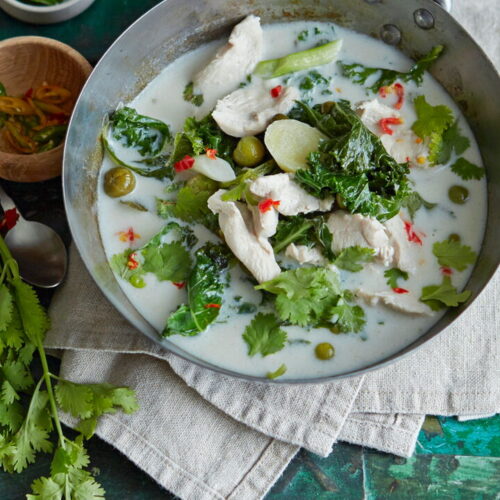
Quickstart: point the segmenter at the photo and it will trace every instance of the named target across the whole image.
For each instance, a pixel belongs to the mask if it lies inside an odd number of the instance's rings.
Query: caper
[[[461,240],[461,238],[459,234],[455,233],[451,233],[448,237],[448,240],[451,241],[456,242],[460,242]]]
[[[335,350],[333,346],[329,343],[324,342],[326,343],[321,343],[316,346],[315,349],[315,354],[318,359],[323,360],[328,360],[332,358],[335,354]]]
[[[326,114],[331,112],[331,111],[334,106],[334,102],[332,101],[326,101],[321,104],[321,113]]]
[[[135,176],[132,171],[124,167],[115,167],[106,172],[104,179],[104,189],[107,195],[114,198],[123,196],[133,191],[136,184]]]
[[[136,288],[141,288],[145,287],[146,284],[143,278],[137,275],[133,275],[129,278],[129,282]]]
[[[469,198],[469,193],[468,189],[463,186],[455,185],[450,187],[448,193],[449,198],[453,203],[460,204],[464,204]]]
[[[345,209],[346,207],[343,197],[338,193],[336,195],[336,202],[339,208],[341,209]]]
[[[247,136],[240,139],[233,153],[233,160],[239,165],[245,167],[253,167],[262,162],[265,154],[265,148],[261,141],[256,136]]]
[[[273,122],[275,121],[288,119],[290,118],[286,115],[281,113],[277,113],[279,114],[274,115],[271,121]]]

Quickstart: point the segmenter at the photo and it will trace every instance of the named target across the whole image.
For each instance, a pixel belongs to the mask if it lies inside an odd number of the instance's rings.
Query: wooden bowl
[[[75,100],[91,72],[92,68],[84,57],[66,44],[48,38],[32,36],[25,36],[8,39],[0,42],[0,81],[5,86],[8,95],[16,96],[24,94],[28,89],[40,86],[43,82],[64,87],[70,90]],[[0,132],[0,177],[8,180],[22,182],[30,182],[41,181],[61,175],[63,148],[63,143],[48,152],[29,154],[22,154],[15,152]]]

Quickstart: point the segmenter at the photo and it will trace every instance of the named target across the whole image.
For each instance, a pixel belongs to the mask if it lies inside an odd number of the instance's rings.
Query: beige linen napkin
[[[392,366],[371,374],[334,383],[301,387],[254,384],[212,373],[165,352],[134,330],[103,297],[85,270],[77,252],[72,249],[68,279],[54,299],[51,309],[53,327],[47,338],[47,346],[64,350],[61,373],[72,380],[90,382],[108,381],[135,387],[142,407],[135,415],[106,415],[97,428],[97,433],[121,451],[165,487],[182,498],[209,499],[254,499],[263,497],[301,446],[321,455],[327,455],[336,441],[343,440],[406,456],[411,455],[425,413],[456,415],[466,418],[499,412],[498,355],[500,321],[498,308],[500,273],[465,314],[449,329],[411,356]],[[496,0],[485,0],[480,7],[468,5],[462,0],[456,7],[455,15],[463,21],[473,21],[469,28],[499,64],[500,58]],[[489,37],[480,27],[488,24]]]

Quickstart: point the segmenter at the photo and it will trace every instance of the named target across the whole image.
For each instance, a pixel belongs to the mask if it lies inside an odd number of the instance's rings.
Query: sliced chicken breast
[[[372,132],[378,136],[381,136],[383,132],[380,126],[380,120],[384,118],[400,118],[400,112],[382,103],[377,99],[367,101],[363,101],[356,106],[356,110],[365,126]]]
[[[416,270],[416,263],[419,261],[420,247],[410,242],[404,226],[404,222],[400,215],[398,215],[383,223],[390,243],[394,250],[393,260],[392,265],[403,271],[413,274]]]
[[[333,199],[329,198],[324,200],[319,199],[311,195],[297,184],[293,180],[291,174],[284,173],[260,177],[251,183],[249,188],[251,193],[263,199],[270,198],[281,203],[275,208],[281,215],[290,216],[300,214],[305,214],[317,211],[325,212],[330,210],[333,204]]]
[[[260,238],[268,238],[274,235],[276,231],[279,219],[278,213],[273,206],[269,211],[262,213],[257,206],[249,206],[253,219],[254,231],[256,235]]]
[[[280,274],[281,270],[275,259],[273,249],[267,239],[257,237],[254,231],[252,216],[247,206],[239,202],[226,202],[221,200],[221,196],[228,191],[220,189],[208,199],[208,207],[214,214],[218,214],[220,227],[227,244],[235,255],[260,283],[273,279]]]
[[[423,303],[414,295],[410,293],[398,294],[392,291],[371,292],[362,290],[360,289],[355,292],[356,296],[364,300],[368,305],[375,306],[380,303],[396,311],[412,315],[432,316],[434,313],[427,305]]]
[[[255,135],[264,131],[276,114],[287,114],[300,96],[299,90],[294,87],[283,87],[278,96],[273,97],[268,83],[263,81],[237,90],[218,101],[212,116],[222,130],[233,137],[242,137],[250,135]]]
[[[262,59],[263,45],[263,34],[259,17],[250,15],[233,28],[227,44],[218,50],[215,56],[204,69],[196,75],[193,82],[196,90],[202,93],[205,98],[214,102],[236,89],[241,82],[253,71],[257,63]]]
[[[321,253],[317,248],[313,247],[311,248],[305,245],[296,245],[292,243],[287,246],[285,252],[285,256],[296,261],[300,264],[325,265],[326,261]]]
[[[366,247],[374,249],[376,257],[386,266],[391,265],[394,255],[394,249],[391,244],[385,228],[377,219],[364,216],[360,214],[353,214],[343,211],[337,211],[328,216],[327,225],[333,236],[332,249],[336,254],[349,247],[355,246]]]

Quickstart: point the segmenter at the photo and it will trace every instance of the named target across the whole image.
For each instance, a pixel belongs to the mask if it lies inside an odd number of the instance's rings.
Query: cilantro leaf
[[[287,337],[286,332],[280,328],[280,323],[274,314],[268,314],[258,313],[246,328],[243,334],[243,338],[248,346],[248,355],[251,357],[260,352],[263,357],[277,352],[284,348]]]
[[[58,405],[62,410],[71,414],[72,416],[80,418],[89,418],[93,413],[93,394],[91,390],[88,386],[74,383],[62,379],[55,387],[55,393]]]
[[[194,86],[193,82],[189,82],[184,89],[183,93],[183,97],[185,101],[189,102],[198,107],[202,105],[204,101],[204,98],[202,94],[195,94],[194,91]]]
[[[187,336],[195,335],[205,330],[219,315],[225,284],[224,277],[225,271],[229,264],[227,250],[221,245],[207,243],[195,253],[196,262],[187,282],[188,304],[181,304],[169,317],[162,335],[166,337],[176,334]]]
[[[12,296],[9,290],[5,284],[1,284],[0,287],[0,332],[5,331],[7,328],[12,318],[12,314],[13,304]]]
[[[387,284],[391,289],[398,288],[398,280],[401,279],[408,280],[409,276],[408,273],[397,268],[393,268],[385,271],[383,276],[387,278]]]
[[[420,194],[414,191],[409,194],[402,202],[402,206],[407,208],[409,214],[412,221],[414,221],[415,214],[422,206],[427,209],[432,209],[437,206],[437,203],[433,203],[429,202],[422,198]]]
[[[453,268],[459,271],[463,271],[471,264],[475,262],[477,255],[469,246],[463,245],[458,241],[447,239],[441,242],[435,242],[433,246],[433,253],[437,258],[440,265]]]
[[[254,288],[258,290],[265,290],[276,295],[276,308],[281,319],[302,326],[319,324],[327,310],[335,304],[340,292],[340,284],[338,274],[326,268],[308,267],[283,272],[274,279],[261,284]]]
[[[443,105],[431,106],[426,100],[424,96],[419,96],[414,99],[414,104],[417,115],[417,120],[413,123],[412,128],[416,135],[417,135],[423,139],[429,137],[433,134],[438,134],[442,136],[443,132],[455,122],[451,110],[447,106]]]
[[[470,180],[472,179],[479,180],[486,174],[484,169],[470,162],[464,158],[460,158],[452,165],[451,170],[460,177],[464,180]]]
[[[352,246],[341,251],[341,252],[337,257],[334,262],[336,266],[342,269],[353,272],[358,272],[362,270],[364,263],[368,263],[373,261],[375,254],[375,250],[371,248],[365,248],[358,246]]]
[[[337,330],[344,333],[351,332],[357,333],[360,332],[366,323],[364,311],[360,306],[348,304],[344,299],[340,299],[335,307],[331,308],[329,312],[332,316],[331,321],[334,325],[333,331]]]
[[[436,163],[444,165],[449,162],[452,153],[455,152],[456,155],[460,155],[466,151],[470,146],[470,140],[466,137],[462,135],[458,125],[458,119],[453,124],[443,132],[441,147],[436,159]]]
[[[36,295],[32,287],[23,282],[20,278],[16,278],[11,281],[14,289],[14,296],[20,315],[24,331],[33,344],[38,344],[42,342],[45,334],[49,327],[49,319],[46,313],[40,304]]]
[[[285,364],[282,364],[278,369],[273,372],[268,372],[266,376],[269,379],[275,379],[285,374],[287,370],[287,368]]]
[[[436,59],[440,56],[444,49],[443,45],[437,45],[427,54],[421,58],[412,66],[408,72],[402,72],[385,68],[367,67],[359,63],[349,64],[341,62],[337,63],[341,66],[344,76],[350,78],[354,83],[361,84],[365,84],[370,77],[378,73],[378,76],[368,88],[373,92],[377,92],[383,86],[387,86],[391,85],[398,79],[406,82],[413,81],[420,86],[422,83],[424,73]]]
[[[171,243],[165,243],[160,246],[147,246],[142,251],[142,256],[144,257],[143,270],[155,274],[160,281],[164,281],[181,282],[185,280],[191,269],[191,259],[189,253],[180,242],[175,241]]]
[[[436,311],[442,309],[447,306],[450,307],[456,307],[469,299],[471,295],[471,291],[465,291],[458,293],[457,289],[452,285],[450,276],[445,276],[442,283],[439,285],[434,285],[423,287],[420,300]]]

